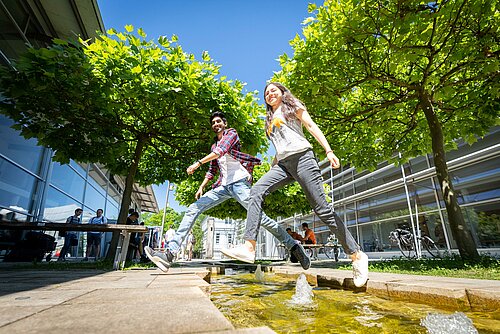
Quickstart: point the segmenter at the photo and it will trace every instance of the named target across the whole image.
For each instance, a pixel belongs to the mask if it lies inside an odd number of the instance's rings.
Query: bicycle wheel
[[[415,248],[413,242],[398,239],[398,245],[401,252],[406,258],[414,258],[416,255]]]
[[[433,257],[436,258],[440,258],[441,256],[441,252],[437,246],[432,239],[431,239],[427,236],[425,236],[421,238],[421,243],[429,254]]]
[[[310,258],[312,258],[313,254],[313,249],[311,248],[304,248],[306,255]]]

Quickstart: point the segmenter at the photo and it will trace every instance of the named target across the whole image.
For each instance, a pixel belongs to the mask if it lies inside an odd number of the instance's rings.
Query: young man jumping
[[[232,128],[227,128],[227,120],[222,112],[213,112],[210,118],[211,126],[216,135],[210,153],[187,168],[187,173],[191,175],[204,164],[210,162],[209,170],[195,195],[197,201],[189,206],[172,241],[168,243],[165,252],[155,251],[149,247],[145,248],[146,256],[163,271],[167,271],[176,254],[180,251],[180,246],[190,231],[197,217],[204,212],[231,198],[235,199],[246,209],[248,208],[253,168],[261,163],[260,159],[245,153],[241,152],[241,144],[236,130]],[[267,216],[262,214],[261,225],[271,233],[287,247],[304,269],[308,269],[310,265],[310,260],[301,245],[296,243],[278,223]],[[219,171],[219,177],[213,185],[211,190],[203,194],[204,187],[212,179]],[[238,258],[242,261],[253,263],[256,258]]]

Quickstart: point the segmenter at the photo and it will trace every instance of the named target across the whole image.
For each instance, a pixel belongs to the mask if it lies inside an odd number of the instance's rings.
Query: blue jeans
[[[64,244],[60,252],[60,256],[61,258],[65,258],[70,249],[71,245],[71,239],[78,239],[77,234],[73,233],[67,232],[64,238]]]
[[[266,196],[292,182],[297,181],[304,192],[308,201],[316,214],[324,224],[328,226],[331,232],[335,233],[346,254],[350,255],[356,252],[360,249],[346,225],[327,202],[323,187],[323,181],[319,167],[316,159],[311,149],[307,151],[295,154],[284,159],[274,166],[262,177],[258,181],[253,187],[251,191],[251,198],[248,209],[246,231],[244,237],[247,240],[256,240],[259,231],[260,219],[262,212],[262,204]]]
[[[180,250],[180,246],[194,224],[197,217],[204,212],[231,198],[236,200],[246,209],[248,209],[251,185],[246,178],[228,185],[220,186],[207,192],[195,202],[189,206],[177,230],[173,239],[169,242],[168,247],[172,253],[176,253]],[[296,243],[284,229],[278,225],[278,223],[263,213],[260,224],[272,234],[290,250]]]

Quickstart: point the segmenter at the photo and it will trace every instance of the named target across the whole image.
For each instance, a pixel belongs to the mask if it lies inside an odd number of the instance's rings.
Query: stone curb
[[[467,279],[411,275],[376,273],[370,273],[370,279],[364,287],[358,288],[354,286],[350,271],[320,268],[304,271],[297,267],[274,267],[273,272],[278,275],[296,279],[301,273],[305,273],[309,282],[320,287],[329,287],[339,289],[352,290],[356,292],[364,292],[384,298],[408,301],[438,306],[442,308],[464,311],[494,311],[500,309],[500,281],[489,280]]]

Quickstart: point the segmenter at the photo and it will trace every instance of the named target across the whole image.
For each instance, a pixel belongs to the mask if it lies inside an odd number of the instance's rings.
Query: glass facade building
[[[95,164],[83,164],[72,161],[65,166],[52,161],[52,150],[38,145],[35,139],[26,140],[17,131],[12,129],[13,121],[0,114],[0,219],[6,221],[40,221],[65,222],[66,218],[74,214],[74,210],[78,207],[83,208],[82,222],[87,223],[89,219],[95,215],[97,209],[103,209],[109,223],[115,223],[118,217],[124,185],[123,178],[111,174],[102,166]],[[0,0],[0,64],[12,67],[12,61],[18,58],[26,49],[26,43],[40,48],[51,42],[52,38],[73,38],[75,33],[87,40],[96,36],[96,31],[104,32],[104,27],[97,3],[93,0],[83,2],[61,1],[46,2],[8,1]],[[144,187],[134,184],[131,206],[138,211],[158,212],[158,206],[151,186]],[[23,234],[8,230],[0,230],[0,256],[14,243],[23,238]],[[85,244],[86,234],[82,233],[80,245],[74,255],[82,255]],[[103,245],[108,241],[103,238]]]

